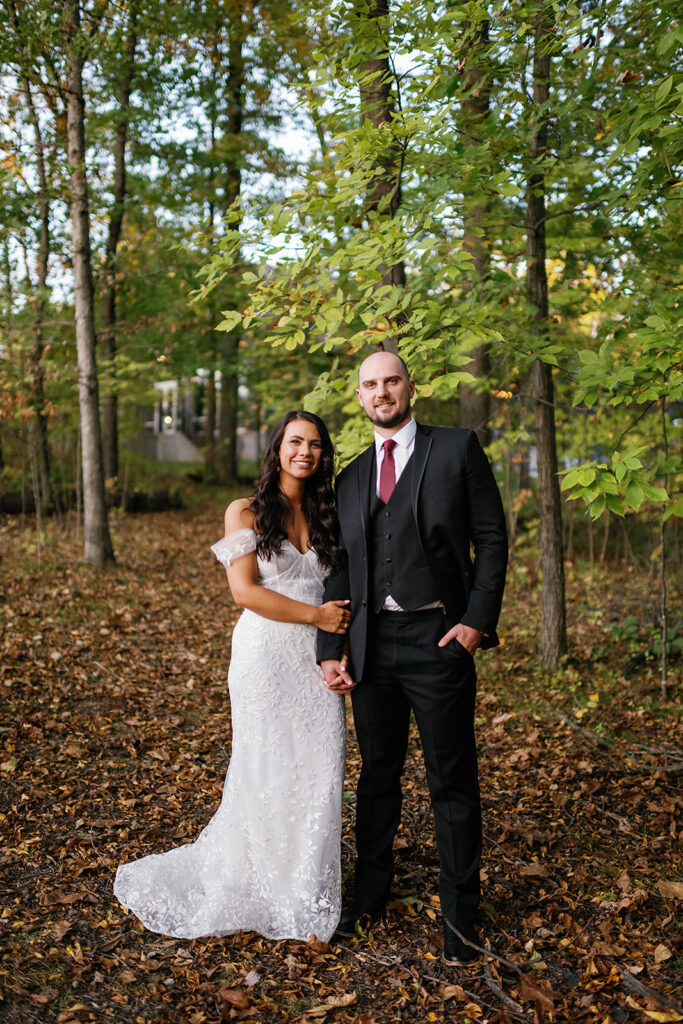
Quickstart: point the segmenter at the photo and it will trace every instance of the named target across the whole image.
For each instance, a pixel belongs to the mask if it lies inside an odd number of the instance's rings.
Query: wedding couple
[[[391,353],[376,352],[360,366],[357,397],[375,429],[374,443],[338,476],[334,506],[332,445],[323,421],[309,413],[289,412],[274,431],[254,497],[231,503],[226,513],[226,536],[211,549],[225,566],[235,602],[246,609],[234,629],[229,677],[233,733],[232,754],[220,807],[195,843],[118,867],[114,893],[151,931],[186,938],[254,930],[269,938],[328,939],[381,916],[391,891],[394,839],[401,813],[401,779],[412,709],[419,728],[435,819],[446,962],[457,965],[477,959],[475,921],[480,895],[481,816],[474,731],[475,649],[494,646],[507,558],[505,519],[492,471],[473,431],[419,426],[409,414],[414,385],[402,360]],[[362,765],[357,794],[355,896],[347,908],[341,909],[340,848],[346,692],[351,694]]]

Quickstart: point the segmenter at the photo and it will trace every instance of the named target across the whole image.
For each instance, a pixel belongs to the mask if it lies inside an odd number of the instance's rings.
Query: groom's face
[[[410,402],[414,392],[414,384],[406,375],[403,366],[392,353],[379,352],[368,357],[361,366],[359,373],[359,385],[356,393],[360,403],[369,419],[376,427],[388,429],[399,428],[407,422],[410,416]]]

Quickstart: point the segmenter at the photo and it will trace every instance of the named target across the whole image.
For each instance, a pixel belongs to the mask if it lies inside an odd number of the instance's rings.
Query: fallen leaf
[[[459,1001],[465,1002],[467,1000],[467,996],[463,988],[459,985],[448,985],[443,989],[441,991],[441,995],[445,1002],[446,1001],[455,998]]]
[[[540,1004],[543,1009],[552,1010],[554,1006],[554,1001],[552,989],[549,982],[543,979],[532,982],[527,974],[523,976],[519,995],[520,999]]]
[[[615,879],[615,883],[622,892],[628,893],[632,891],[632,883],[628,872],[625,868]]]
[[[520,875],[531,877],[547,877],[549,874],[548,866],[540,862],[534,861],[521,867],[519,871]]]
[[[63,919],[64,920],[53,921],[47,926],[47,930],[49,933],[55,940],[60,941],[73,926],[73,923]]]
[[[683,882],[672,881],[668,880],[658,880],[657,887],[662,896],[666,898],[683,899]]]
[[[649,1019],[658,1022],[658,1024],[674,1024],[683,1020],[683,1016],[676,1011],[671,1009],[662,1011],[652,1010],[641,1006],[632,996],[628,996],[626,1000],[627,1005],[634,1009],[638,1010]]]
[[[242,989],[221,987],[216,991],[216,998],[224,1004],[224,1008],[228,1005],[240,1010],[246,1010],[249,1006],[249,999],[246,993]]]
[[[348,1006],[356,1002],[357,996],[356,992],[344,993],[338,996],[332,996],[324,1003],[304,1011],[303,1016],[322,1016],[331,1011],[338,1008]]]

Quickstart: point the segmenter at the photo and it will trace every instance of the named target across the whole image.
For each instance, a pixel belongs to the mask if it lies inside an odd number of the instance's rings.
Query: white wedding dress
[[[234,629],[228,678],[232,717],[232,752],[220,807],[195,842],[118,867],[114,895],[152,931],[182,938],[230,934],[239,930],[254,930],[269,938],[308,940],[314,933],[322,942],[330,939],[339,920],[341,901],[340,865],[341,805],[345,749],[344,699],[327,690],[315,660],[315,627],[269,620],[245,609]],[[284,541],[280,552],[269,561],[258,558],[259,583],[265,587],[308,604],[320,604],[325,578],[314,550],[302,554],[288,541]],[[244,529],[228,535],[211,548],[224,565],[256,549],[255,532]]]

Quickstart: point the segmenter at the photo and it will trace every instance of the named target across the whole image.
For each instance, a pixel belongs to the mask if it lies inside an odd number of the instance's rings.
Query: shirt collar
[[[404,448],[408,448],[415,438],[417,426],[415,421],[412,417],[392,438],[397,444]],[[374,437],[376,453],[378,456],[386,439],[377,433],[375,433]]]

